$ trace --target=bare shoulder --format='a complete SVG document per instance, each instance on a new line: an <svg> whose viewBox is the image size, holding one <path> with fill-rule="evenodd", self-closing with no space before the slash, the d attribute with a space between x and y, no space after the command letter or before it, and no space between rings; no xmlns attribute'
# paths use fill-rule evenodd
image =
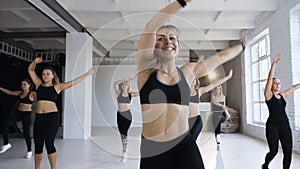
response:
<svg viewBox="0 0 300 169"><path fill-rule="evenodd" d="M151 74L152 73L156 70L153 68L149 69L147 69L140 72L138 74L137 82L139 90L142 88L142 87L146 82Z"/></svg>
<svg viewBox="0 0 300 169"><path fill-rule="evenodd" d="M180 69L183 73L185 77L189 84L195 79L194 68L195 70L196 63L186 63L188 64L184 64L181 68L180 66Z"/></svg>

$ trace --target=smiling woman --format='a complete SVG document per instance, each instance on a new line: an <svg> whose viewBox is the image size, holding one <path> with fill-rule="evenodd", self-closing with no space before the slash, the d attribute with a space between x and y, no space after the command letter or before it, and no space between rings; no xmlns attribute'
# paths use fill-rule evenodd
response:
<svg viewBox="0 0 300 169"><path fill-rule="evenodd" d="M153 17L148 22L140 38L138 46L138 54L137 59L138 65L138 77L137 81L140 94L140 98L143 124L141 145L140 149L141 153L140 168L145 169L185 168L194 169L200 169L204 167L201 155L193 137L188 132L188 127L190 87L192 82L196 79L207 74L220 65L236 57L244 48L247 39L242 43L220 52L206 59L201 62L184 64L182 67L178 68L175 63L179 53L179 31L175 26L169 25L164 25L170 18L174 14L182 8L190 1L179 0L171 3L161 10Z"/></svg>
<svg viewBox="0 0 300 169"><path fill-rule="evenodd" d="M35 154L35 168L41 168L41 163L43 156L43 148L45 144L45 146L48 154L48 158L50 163L51 169L56 169L56 160L57 156L56 149L54 145L55 136L59 127L59 115L58 110L56 105L57 95L64 90L69 88L83 80L90 75L94 74L97 71L93 68L84 74L68 82L64 83L60 83L58 78L55 72L51 67L47 67L43 69L42 74L42 80L38 77L35 71L36 65L43 61L42 57L36 57L28 67L28 71L36 87L37 91L37 97L36 116L34 124L34 132Z"/></svg>

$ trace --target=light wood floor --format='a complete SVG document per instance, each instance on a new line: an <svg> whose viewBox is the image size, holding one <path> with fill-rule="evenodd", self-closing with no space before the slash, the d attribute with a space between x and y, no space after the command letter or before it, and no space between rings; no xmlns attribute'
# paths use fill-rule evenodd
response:
<svg viewBox="0 0 300 169"><path fill-rule="evenodd" d="M57 165L57 169L138 169L139 161L140 129L131 129L129 132L129 137L128 144L129 150L128 154L129 158L127 163L124 164L120 163L120 159L121 145L118 133L115 128L102 128L98 127L93 129L93 134L91 138L87 140L57 139L55 142L58 154ZM216 151L216 144L212 133L203 131L197 141L199 147L205 164L206 169L260 169L260 165L263 163L264 157L268 150L266 143L248 136L238 133L221 135L222 140L221 143L222 146L220 151ZM26 159L24 158L26 151L24 138L14 138L9 140L13 147L5 153L0 155L0 169L34 169L34 163L33 159ZM280 150L278 154L270 165L270 169L281 169L282 153ZM291 169L300 169L300 155L294 153ZM43 160L42 167L44 169L50 168L48 162L45 151L45 156Z"/></svg>

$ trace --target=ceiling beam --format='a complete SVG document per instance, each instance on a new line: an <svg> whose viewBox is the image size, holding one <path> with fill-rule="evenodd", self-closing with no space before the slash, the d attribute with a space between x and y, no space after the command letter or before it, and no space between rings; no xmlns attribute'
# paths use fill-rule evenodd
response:
<svg viewBox="0 0 300 169"><path fill-rule="evenodd" d="M7 38L15 39L20 38L31 38L29 39L36 38L65 38L66 36L66 32L64 31L53 31L51 32L0 32L0 39Z"/></svg>

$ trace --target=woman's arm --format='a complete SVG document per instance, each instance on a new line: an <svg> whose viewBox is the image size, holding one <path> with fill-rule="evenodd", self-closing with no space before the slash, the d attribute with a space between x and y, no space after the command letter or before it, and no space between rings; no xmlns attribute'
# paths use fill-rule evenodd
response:
<svg viewBox="0 0 300 169"><path fill-rule="evenodd" d="M208 92L215 88L217 86L222 84L231 78L233 73L233 70L231 69L228 74L228 75L221 79L217 80L214 82L213 82L210 84L204 87L201 87L198 89L199 93L203 94L204 93Z"/></svg>
<svg viewBox="0 0 300 169"><path fill-rule="evenodd" d="M133 78L129 77L130 78L118 80L114 82L114 88L116 95L120 95L119 94L121 91L119 87L120 84L124 82L126 82L130 83L131 80L133 80Z"/></svg>
<svg viewBox="0 0 300 169"><path fill-rule="evenodd" d="M13 91L0 87L0 91L1 91L9 95L15 96L19 96L22 92L23 91Z"/></svg>
<svg viewBox="0 0 300 169"><path fill-rule="evenodd" d="M212 56L206 58L201 62L192 63L188 63L182 66L181 69L185 72L191 72L186 74L186 77L187 81L193 81L194 78L199 78L206 75L214 70L219 66L233 59L241 53L244 49L248 42L248 37L244 37L246 38L243 38L241 43L234 46L221 51Z"/></svg>
<svg viewBox="0 0 300 169"><path fill-rule="evenodd" d="M277 63L280 61L281 57L281 55L279 54L277 55L276 55L272 63L271 69L270 70L268 76L267 82L265 87L264 94L266 100L270 100L273 94L271 88L272 90L272 86L274 74Z"/></svg>
<svg viewBox="0 0 300 169"><path fill-rule="evenodd" d="M245 46L248 42L248 37L244 37L246 38L243 38L241 43L234 46L221 51L212 56L208 57L205 59L200 63L198 62L194 70L195 74L196 77L200 77L205 75L211 72L217 68L219 66L233 59L237 56L243 51Z"/></svg>
<svg viewBox="0 0 300 169"><path fill-rule="evenodd" d="M167 22L171 17L174 14L182 8L183 8L178 1L174 1L161 10L153 17L148 21L140 38L138 45L137 61L138 67L138 71L141 71L150 68L156 64L156 60L153 55L154 50L156 41L156 34L157 30ZM186 3L190 1L191 0L185 0Z"/></svg>
<svg viewBox="0 0 300 169"><path fill-rule="evenodd" d="M29 66L28 68L28 72L30 76L33 81L33 82L36 86L36 89L41 83L42 85L42 80L38 77L35 71L36 64L38 64L42 62L42 57L38 57L36 58L35 58Z"/></svg>
<svg viewBox="0 0 300 169"><path fill-rule="evenodd" d="M31 101L34 101L36 99L37 95L35 91L31 91L29 96Z"/></svg>
<svg viewBox="0 0 300 169"><path fill-rule="evenodd" d="M285 97L287 97L295 91L295 90L300 88L300 83L293 85L292 87L280 93Z"/></svg>
<svg viewBox="0 0 300 169"><path fill-rule="evenodd" d="M132 92L131 90L130 94L131 92L132 97L138 97L139 96L139 92Z"/></svg>
<svg viewBox="0 0 300 169"><path fill-rule="evenodd" d="M224 108L223 108L226 116L226 120L228 120L228 122L231 118L231 117L228 111L228 107Z"/></svg>
<svg viewBox="0 0 300 169"><path fill-rule="evenodd" d="M55 85L55 87L58 93L77 84L83 80L90 75L94 74L96 72L96 68L94 67L90 69L89 70L89 71L82 75L76 78L75 79L65 83L60 83Z"/></svg>

